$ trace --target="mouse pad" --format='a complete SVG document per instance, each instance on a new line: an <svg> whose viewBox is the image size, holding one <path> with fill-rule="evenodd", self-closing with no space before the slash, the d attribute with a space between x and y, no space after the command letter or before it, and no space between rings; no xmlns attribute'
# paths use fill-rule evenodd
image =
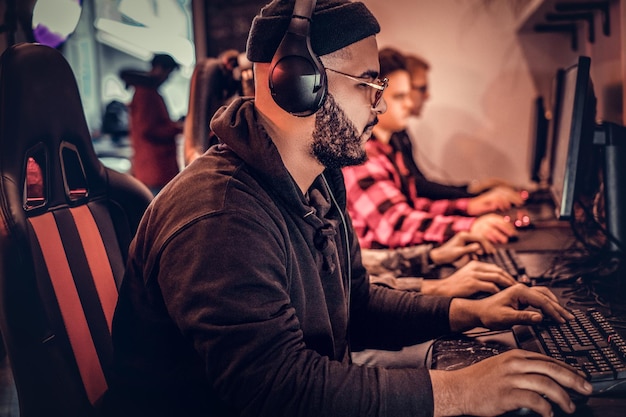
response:
<svg viewBox="0 0 626 417"><path fill-rule="evenodd" d="M453 370L463 368L495 355L502 353L511 349L507 344L492 340L486 341L482 341L475 338L462 335L456 335L448 338L441 338L435 341L431 348L431 368L441 370Z"/></svg>

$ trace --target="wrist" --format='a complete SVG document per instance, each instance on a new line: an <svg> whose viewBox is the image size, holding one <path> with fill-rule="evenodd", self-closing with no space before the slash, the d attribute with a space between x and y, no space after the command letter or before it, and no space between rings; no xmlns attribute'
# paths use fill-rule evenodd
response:
<svg viewBox="0 0 626 417"><path fill-rule="evenodd" d="M449 314L449 322L451 331L456 332L462 332L482 325L480 318L478 300L473 300L461 298L453 298L450 305Z"/></svg>
<svg viewBox="0 0 626 417"><path fill-rule="evenodd" d="M460 397L458 394L452 371L430 370L431 384L432 385L434 410L433 411L433 416L438 417L458 415L463 415L464 413L461 406L458 403Z"/></svg>
<svg viewBox="0 0 626 417"><path fill-rule="evenodd" d="M433 295L438 296L453 297L455 294L455 289L453 286L449 285L449 281L445 279L423 279L421 290L422 294Z"/></svg>
<svg viewBox="0 0 626 417"><path fill-rule="evenodd" d="M441 247L442 246L431 244L431 248L427 252L427 259L429 267L433 267L444 264L448 262L449 254L446 254L446 250Z"/></svg>
<svg viewBox="0 0 626 417"><path fill-rule="evenodd" d="M423 294L428 295L436 295L436 286L432 279L424 279L422 283L420 292Z"/></svg>
<svg viewBox="0 0 626 417"><path fill-rule="evenodd" d="M480 181L476 179L472 179L467 185L466 189L469 193L473 194L477 193L480 186Z"/></svg>
<svg viewBox="0 0 626 417"><path fill-rule="evenodd" d="M472 216L476 216L480 214L479 212L478 201L475 199L478 197L473 197L468 199L468 201L466 211L468 215Z"/></svg>
<svg viewBox="0 0 626 417"><path fill-rule="evenodd" d="M433 248L427 252L426 260L427 262L427 266L430 267L437 265L438 265L437 259L439 258L438 253L436 248Z"/></svg>

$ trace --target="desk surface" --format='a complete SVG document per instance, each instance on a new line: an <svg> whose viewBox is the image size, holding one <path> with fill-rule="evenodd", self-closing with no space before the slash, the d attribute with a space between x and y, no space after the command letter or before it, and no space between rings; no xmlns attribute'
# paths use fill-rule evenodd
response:
<svg viewBox="0 0 626 417"><path fill-rule="evenodd" d="M568 250L577 242L570 226L567 222L557 221L556 220L540 225L535 225L532 229L519 230L517 239L505 245L518 251L532 252L549 251L563 251Z"/></svg>
<svg viewBox="0 0 626 417"><path fill-rule="evenodd" d="M593 277L593 273L586 271L585 279L571 280L552 288L563 304L570 308L583 308L596 307L607 316L615 316L626 321L626 267L622 266L622 272L615 272L609 276ZM520 235L518 240L507 245L519 252L525 252L529 254L550 251L557 253L565 253L573 248L576 240L568 223L556 222L546 223L529 230L520 231ZM591 397L586 404L579 406L573 417L621 417L626 416L626 393L616 397ZM464 366L488 356L499 353L497 344L492 344L493 337L480 339L480 344L485 343L484 348L477 348L473 345L464 350L464 345L473 343L463 336L459 336L455 342L448 339L443 344L448 343L450 352L454 351L455 356L467 354L467 361ZM511 331L494 336L499 343L508 346L516 346ZM626 328L615 328L626 338ZM568 415L556 410L554 415L561 416ZM607 260L599 260L595 265L601 264ZM595 264L592 260L586 264Z"/></svg>
<svg viewBox="0 0 626 417"><path fill-rule="evenodd" d="M566 250L576 242L576 241L569 222L556 220L554 204L550 201L543 199L526 205L520 208L512 209L515 212L527 213L531 219L531 228L518 230L518 239L506 245L518 251ZM519 214L508 214L512 217L519 217Z"/></svg>

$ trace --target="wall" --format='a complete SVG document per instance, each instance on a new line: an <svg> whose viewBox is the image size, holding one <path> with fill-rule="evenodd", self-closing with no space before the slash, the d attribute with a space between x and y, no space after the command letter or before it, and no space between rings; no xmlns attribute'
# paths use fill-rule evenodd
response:
<svg viewBox="0 0 626 417"><path fill-rule="evenodd" d="M538 95L550 95L552 78L558 68L572 64L580 53L592 56L592 72L598 97L598 113L608 119L622 119L622 71L620 51L621 35L620 29L621 11L618 0L611 4L612 37L597 36L596 44L588 44L581 29L579 51L572 51L569 38L562 34L537 34L523 27L535 8L552 6L549 1L523 0L492 1L488 0L362 0L378 18L382 28L379 38L379 46L392 46L421 55L431 63L430 84L431 97L420 118L411 121L410 130L417 148L416 157L418 163L431 177L448 182L465 182L474 178L501 177L519 185L529 184L531 109L532 101Z"/></svg>
<svg viewBox="0 0 626 417"><path fill-rule="evenodd" d="M62 52L72 67L78 84L88 125L94 137L99 137L105 105L114 99L128 104L132 98L132 89L127 89L119 77L119 70L127 68L132 68L140 70L149 70L150 66L151 52L146 56L135 56L127 51L118 49L98 40L98 35L94 23L99 17L116 18L122 21L121 17L115 16L117 5L116 0L83 0L83 10L76 30L62 48ZM189 66L181 66L180 70L174 72L160 90L172 119L178 119L187 113L189 90L189 82L193 68L193 63ZM190 1L180 1L186 7L190 7Z"/></svg>
<svg viewBox="0 0 626 417"><path fill-rule="evenodd" d="M530 149L531 103L538 94L549 96L553 76L557 68L572 64L579 53L592 56L592 73L598 98L598 116L603 119L623 123L625 110L623 104L625 67L620 53L625 35L621 29L626 17L620 1L611 0L611 37L598 35L594 45L587 42L581 28L579 51L571 51L569 37L559 34L537 34L527 27L542 10L553 5L554 0L362 0L380 20L382 30L378 38L380 46L395 46L405 51L423 55L431 64L430 85L431 97L421 118L411 121L410 129L418 151L416 157L420 165L431 177L450 182L464 182L476 178L497 176L522 185L528 182ZM93 25L93 0L86 0L84 21L79 24L79 36L71 37L63 51L74 68L85 102L88 124L97 133L104 105L111 98L129 100L128 91L118 90L121 96L110 96L104 86L117 82L117 72L121 67L136 66L147 68L148 64L94 41ZM185 114L190 69L176 74L164 87L173 118ZM221 0L205 3L213 7L212 12L217 15L229 4L234 8L262 7L266 0ZM0 13L5 2L0 0Z"/></svg>

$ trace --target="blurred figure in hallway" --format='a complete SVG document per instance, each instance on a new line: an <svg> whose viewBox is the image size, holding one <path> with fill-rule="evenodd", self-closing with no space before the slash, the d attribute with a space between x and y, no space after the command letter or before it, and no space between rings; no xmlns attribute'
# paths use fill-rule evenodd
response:
<svg viewBox="0 0 626 417"><path fill-rule="evenodd" d="M179 171L176 149L176 136L182 133L182 122L172 121L163 98L158 91L160 86L168 79L172 72L179 68L179 64L168 54L155 54L151 62L151 68L149 72L133 70L124 70L120 71L120 77L126 84L127 89L131 85L134 89L134 94L129 107L129 126L131 145L133 150L131 174L148 186L155 196Z"/></svg>

